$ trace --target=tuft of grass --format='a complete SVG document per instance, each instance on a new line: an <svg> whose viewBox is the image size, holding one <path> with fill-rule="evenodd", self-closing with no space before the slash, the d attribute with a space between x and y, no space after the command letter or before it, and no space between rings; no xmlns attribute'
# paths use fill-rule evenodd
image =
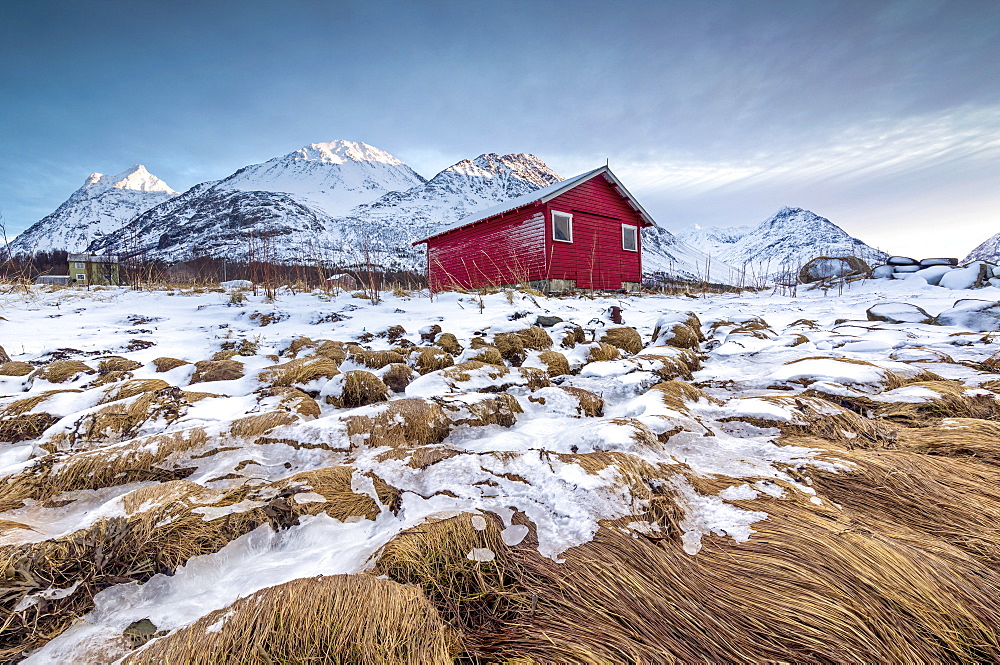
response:
<svg viewBox="0 0 1000 665"><path fill-rule="evenodd" d="M75 360L56 360L34 371L31 375L31 380L41 379L53 383L62 383L72 379L82 374L94 374L96 371L81 361Z"/></svg>
<svg viewBox="0 0 1000 665"><path fill-rule="evenodd" d="M635 328L629 327L607 328L599 341L616 347L629 354L638 354L644 347L641 336Z"/></svg>
<svg viewBox="0 0 1000 665"><path fill-rule="evenodd" d="M190 362L174 358L166 357L160 357L153 360L153 363L157 372L165 372L187 364L191 364Z"/></svg>
<svg viewBox="0 0 1000 665"><path fill-rule="evenodd" d="M565 355L559 352L550 350L546 350L539 353L539 359L546 365L546 369L549 377L554 377L563 375L567 375L571 373L569 362Z"/></svg>
<svg viewBox="0 0 1000 665"><path fill-rule="evenodd" d="M429 347L425 347L415 351L414 366L418 373L422 375L435 371L444 369L454 365L454 359L451 354L439 348Z"/></svg>
<svg viewBox="0 0 1000 665"><path fill-rule="evenodd" d="M195 362L195 371L190 380L190 384L205 382L233 380L243 378L243 363L235 360L218 360L220 361L207 360Z"/></svg>
<svg viewBox="0 0 1000 665"><path fill-rule="evenodd" d="M357 407L378 402L386 401L389 397L388 387L375 375L369 372L361 370L352 370L343 374L343 385L339 395L327 395L325 399L328 403L340 408L346 408Z"/></svg>

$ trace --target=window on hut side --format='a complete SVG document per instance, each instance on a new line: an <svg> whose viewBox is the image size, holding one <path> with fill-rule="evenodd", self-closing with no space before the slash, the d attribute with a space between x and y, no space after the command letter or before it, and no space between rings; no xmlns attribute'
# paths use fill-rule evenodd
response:
<svg viewBox="0 0 1000 665"><path fill-rule="evenodd" d="M623 250L630 251L637 251L637 227L632 225L622 224L622 244Z"/></svg>
<svg viewBox="0 0 1000 665"><path fill-rule="evenodd" d="M83 262L76 262L75 265L76 268L81 269L85 268L85 263Z"/></svg>
<svg viewBox="0 0 1000 665"><path fill-rule="evenodd" d="M572 215L567 213L557 212L552 212L552 232L553 240L563 242L572 242Z"/></svg>

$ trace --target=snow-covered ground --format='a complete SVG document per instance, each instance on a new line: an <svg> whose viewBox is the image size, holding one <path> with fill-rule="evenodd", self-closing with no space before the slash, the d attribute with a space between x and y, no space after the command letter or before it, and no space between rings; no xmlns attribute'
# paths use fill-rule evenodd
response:
<svg viewBox="0 0 1000 665"><path fill-rule="evenodd" d="M766 294L545 298L521 293L385 295L380 305L346 294L280 292L275 301L247 292L244 301L225 291L135 291L119 288L37 290L2 297L2 344L12 360L40 366L52 359L77 359L96 371L102 358L123 357L139 365L103 384L98 373L79 373L59 383L38 374L0 376L0 412L26 398L46 395L26 413L48 413L56 420L36 438L0 444L0 473L11 487L40 470L57 475L85 455L158 454L168 433L199 442L158 458L157 469L186 469L185 480L206 490L190 500L206 522L265 506L275 495L264 490L299 474L335 466L353 468L351 489L376 501L377 513L339 520L319 511L278 532L266 523L234 539L217 552L192 558L173 574L151 574L146 581L113 584L96 595L92 611L32 655L27 662L60 663L125 656L121 633L132 623L148 618L159 631L174 631L257 590L299 578L364 571L393 536L428 519L461 512L492 513L503 519L506 544L519 544L534 524L540 553L555 560L593 537L601 521L642 514L641 498L633 496L623 470L611 464L596 474L580 465L575 456L613 450L653 464L677 465L678 473L670 482L683 510L684 550L695 557L708 534L746 542L767 511L746 509L746 501L796 491L815 503L825 501L789 472L800 467L838 468L813 450L778 443L779 430L764 423L794 422L802 416L794 405L771 399L812 391L918 402L936 397L930 389L898 387L889 379L912 378L927 370L970 389L1000 377L977 366L995 351L985 316L942 318L955 325L869 321L865 311L880 303L909 303L936 317L963 299L1000 301L1000 288L957 291L901 280L857 283L841 296L806 291L795 297ZM554 351L564 354L571 373L547 377L542 348L523 351L523 370L508 365L502 377L472 366L464 373L426 371L388 401L342 409L323 398L342 396L347 371L385 372L350 357L340 362L340 374L291 384L314 397L320 414L303 409L264 435L241 436L233 421L288 408L266 388L275 385L265 368L292 361L296 337L354 343L373 351L406 348L388 329L401 325L403 339L419 347L452 332L463 350L454 354L456 364L475 356L472 340L526 329L541 315L564 320L547 329ZM9 548L68 536L110 517L131 517L156 507L156 500L130 500L160 481L124 476L95 489L69 489L43 500L27 490L19 504L0 515L0 545ZM400 418L391 408L404 399L445 405L450 419L437 462L423 465L379 442ZM157 379L177 388L209 394L182 398L169 417L159 413L123 432L94 430L97 417L112 405L127 411L144 392L117 399L120 386ZM671 345L670 327L685 321L689 312L697 316L706 339L699 345L700 365L688 382L702 389L676 401L653 387L668 378L682 378L693 354ZM251 351L229 358L242 364L241 377L192 383L193 363L158 372L155 358L203 361L246 340ZM624 325L638 330L644 350L605 360L595 343L613 328L610 307L621 307ZM521 412L506 422L475 422L476 404L496 412L500 393L514 397ZM77 588L26 589L15 609L70 596ZM702 494L680 469L698 476L729 477L732 485L718 494ZM601 415L585 415L578 395L564 388L582 388L604 400ZM384 504L374 483L385 483L401 493L398 507ZM247 487L260 491L235 504L219 501L228 492ZM328 498L305 487L292 496L300 505ZM377 424L360 434L350 427L364 417ZM490 559L492 551L472 550L469 558ZM892 304L880 311L907 314L907 308ZM316 346L306 346L294 358L309 357ZM576 325L586 339L572 342Z"/></svg>

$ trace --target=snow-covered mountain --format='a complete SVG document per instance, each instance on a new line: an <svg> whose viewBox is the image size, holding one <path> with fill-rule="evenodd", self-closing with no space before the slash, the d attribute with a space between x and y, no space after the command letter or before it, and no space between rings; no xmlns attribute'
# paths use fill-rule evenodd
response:
<svg viewBox="0 0 1000 665"><path fill-rule="evenodd" d="M136 165L119 174L112 176L96 173L91 174L83 185L52 213L39 221L17 236L10 244L11 254L29 254L42 251L65 250L72 252L82 252L97 238L120 229L123 225L145 211L178 195L164 181L149 173L143 165Z"/></svg>
<svg viewBox="0 0 1000 665"><path fill-rule="evenodd" d="M791 271L796 273L801 265L818 256L856 256L874 265L888 259L887 254L864 243L825 218L802 208L783 207L773 215L756 226L744 226L707 229L696 227L680 233L678 238L703 252L745 274L744 281L773 276Z"/></svg>
<svg viewBox="0 0 1000 665"><path fill-rule="evenodd" d="M996 234L985 241L972 250L960 263L969 263L973 261L982 260L994 262L1000 261L1000 234Z"/></svg>

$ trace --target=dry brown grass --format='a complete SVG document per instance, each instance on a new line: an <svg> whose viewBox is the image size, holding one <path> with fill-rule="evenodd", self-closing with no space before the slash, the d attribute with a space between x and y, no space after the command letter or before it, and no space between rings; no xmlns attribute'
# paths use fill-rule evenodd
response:
<svg viewBox="0 0 1000 665"><path fill-rule="evenodd" d="M209 396L211 394L184 391L174 386L142 393L130 398L109 404L95 412L88 413L74 423L72 429L66 433L71 445L75 447L87 444L117 441L127 439L137 435L144 426L162 422L168 424L172 423L186 413L188 407L194 402Z"/></svg>
<svg viewBox="0 0 1000 665"><path fill-rule="evenodd" d="M690 411L688 405L701 400L710 401L708 396L700 389L683 381L669 380L654 385L651 389L659 393L662 401L668 408L687 415Z"/></svg>
<svg viewBox="0 0 1000 665"><path fill-rule="evenodd" d="M454 359L451 355L442 349L431 347L425 347L416 350L416 357L414 361L414 366L418 373L422 375L449 367L454 365Z"/></svg>
<svg viewBox="0 0 1000 665"><path fill-rule="evenodd" d="M204 382L233 380L243 378L243 363L235 360L226 360L216 361L209 360L195 362L195 371L190 380L189 384Z"/></svg>
<svg viewBox="0 0 1000 665"><path fill-rule="evenodd" d="M620 353L618 348L609 344L601 342L596 342L589 345L590 348L587 355L587 362L605 361L616 360L620 358Z"/></svg>
<svg viewBox="0 0 1000 665"><path fill-rule="evenodd" d="M605 330L599 341L616 347L629 354L638 354L643 348L642 338L636 329L631 327L618 327L616 328L609 328Z"/></svg>
<svg viewBox="0 0 1000 665"><path fill-rule="evenodd" d="M908 386L925 388L937 393L939 397L928 402L910 403L889 403L880 405L874 410L879 417L910 427L919 427L938 423L944 418L965 418L991 420L1000 419L1000 400L997 395L965 395L968 387L957 381L936 380L938 381L916 381L908 382Z"/></svg>
<svg viewBox="0 0 1000 665"><path fill-rule="evenodd" d="M105 394L97 404L104 404L127 398L134 397L140 394L169 388L170 384L160 379L136 379L125 381L106 390Z"/></svg>
<svg viewBox="0 0 1000 665"><path fill-rule="evenodd" d="M892 424L880 419L872 419L823 398L821 393L810 394L765 396L762 400L790 409L797 417L799 422L790 423L757 418L739 418L764 427L778 427L786 436L814 436L843 445L849 449L860 448L880 448L893 446L897 438L897 428Z"/></svg>
<svg viewBox="0 0 1000 665"><path fill-rule="evenodd" d="M551 377L571 374L569 362L564 354L556 351L547 350L540 353L539 358L546 366L547 373Z"/></svg>
<svg viewBox="0 0 1000 665"><path fill-rule="evenodd" d="M463 348L454 334L450 333L440 333L433 344L453 356L461 355Z"/></svg>
<svg viewBox="0 0 1000 665"><path fill-rule="evenodd" d="M306 385L318 379L329 379L341 373L337 363L323 356L308 356L303 358L298 358L285 363L264 368L259 375L260 381L271 386L280 387L289 387L297 385Z"/></svg>
<svg viewBox="0 0 1000 665"><path fill-rule="evenodd" d="M484 344L478 347L472 347L477 349L477 353L471 356L468 360L477 361L489 364L498 365L504 365L504 360L499 350L494 346Z"/></svg>
<svg viewBox="0 0 1000 665"><path fill-rule="evenodd" d="M315 399L303 391L293 387L277 386L260 391L261 397L277 397L281 400L278 405L282 409L296 413L305 418L315 418L321 416L321 409Z"/></svg>
<svg viewBox="0 0 1000 665"><path fill-rule="evenodd" d="M278 427L292 425L302 420L296 413L281 410L247 415L232 421L229 427L229 432L231 436L255 440Z"/></svg>
<svg viewBox="0 0 1000 665"><path fill-rule="evenodd" d="M187 361L168 357L160 357L153 360L156 372L165 372L174 369L183 365L192 364Z"/></svg>
<svg viewBox="0 0 1000 665"><path fill-rule="evenodd" d="M493 344L501 354L502 358L515 364L520 364L524 359L524 341L521 336L516 333L496 333L493 338ZM472 348L477 348L474 344Z"/></svg>
<svg viewBox="0 0 1000 665"><path fill-rule="evenodd" d="M604 413L605 402L603 398L587 390L581 388L569 386L558 386L561 390L569 394L578 400L580 413L585 416L590 417L602 417Z"/></svg>
<svg viewBox="0 0 1000 665"><path fill-rule="evenodd" d="M684 354L676 356L646 354L635 356L631 359L644 366L648 363L654 373L663 380L681 379L692 380L692 372L700 369L700 361L695 354L687 350L683 350Z"/></svg>
<svg viewBox="0 0 1000 665"><path fill-rule="evenodd" d="M413 379L417 376L416 372L406 364L402 363L392 363L382 375L382 380L394 393L402 393Z"/></svg>
<svg viewBox="0 0 1000 665"><path fill-rule="evenodd" d="M301 336L293 339L287 348L280 350L280 355L295 358L303 351L316 349L319 346L317 342L305 336Z"/></svg>
<svg viewBox="0 0 1000 665"><path fill-rule="evenodd" d="M521 338L524 349L529 349L542 350L550 348L553 344L552 339L544 329L536 325L532 325L525 329L516 332L515 334Z"/></svg>
<svg viewBox="0 0 1000 665"><path fill-rule="evenodd" d="M75 360L56 360L34 371L31 375L31 380L41 379L53 383L62 383L72 379L82 374L94 374L96 371L81 361Z"/></svg>
<svg viewBox="0 0 1000 665"><path fill-rule="evenodd" d="M254 663L294 663L317 662L349 665L414 665L451 663L458 654L460 641L419 589L369 575L359 574L299 579L262 590L241 599L229 607L212 612L192 625L155 642L143 651L126 659L125 663L187 663L208 665L221 662ZM221 621L221 629L210 628Z"/></svg>
<svg viewBox="0 0 1000 665"><path fill-rule="evenodd" d="M1000 422L993 420L987 420L964 418L945 418L940 424L926 427L899 429L898 446L917 453L950 457L967 457L994 464L1000 464Z"/></svg>
<svg viewBox="0 0 1000 665"><path fill-rule="evenodd" d="M323 356L335 362L340 363L347 358L347 351L343 343L337 341L323 340L316 349L316 354Z"/></svg>
<svg viewBox="0 0 1000 665"><path fill-rule="evenodd" d="M443 409L446 415L455 426L462 425L474 427L480 427L488 425L499 425L505 427L512 427L516 421L516 414L524 413L516 399L511 395L504 393L498 393L485 397L476 397L472 399L467 399L462 396L442 397L435 400Z"/></svg>
<svg viewBox="0 0 1000 665"><path fill-rule="evenodd" d="M404 448L408 449L424 445L438 443L446 437L452 428L452 422L440 405L432 401L416 398L404 398L389 402L374 415L355 415L343 417L349 441L354 448L358 446Z"/></svg>
<svg viewBox="0 0 1000 665"><path fill-rule="evenodd" d="M24 362L13 361L10 361L0 364L0 375L5 376L25 376L31 373L35 369L34 366Z"/></svg>
<svg viewBox="0 0 1000 665"><path fill-rule="evenodd" d="M98 370L101 375L109 372L126 372L143 367L142 364L136 361L117 356L103 358L99 361Z"/></svg>
<svg viewBox="0 0 1000 665"><path fill-rule="evenodd" d="M340 408L351 408L379 402L386 401L389 397L388 387L375 374L362 370L352 370L343 374L343 385L339 395L326 395L326 402Z"/></svg>
<svg viewBox="0 0 1000 665"><path fill-rule="evenodd" d="M39 438L46 429L57 422L58 418L46 412L27 413L42 405L50 397L57 394L68 392L83 392L79 390L51 390L12 402L0 411L0 441L7 442L17 442Z"/></svg>
<svg viewBox="0 0 1000 665"><path fill-rule="evenodd" d="M398 352L389 350L375 351L363 350L350 354L349 358L354 361L363 364L367 367L373 369L380 369L390 364L404 362L403 356Z"/></svg>

